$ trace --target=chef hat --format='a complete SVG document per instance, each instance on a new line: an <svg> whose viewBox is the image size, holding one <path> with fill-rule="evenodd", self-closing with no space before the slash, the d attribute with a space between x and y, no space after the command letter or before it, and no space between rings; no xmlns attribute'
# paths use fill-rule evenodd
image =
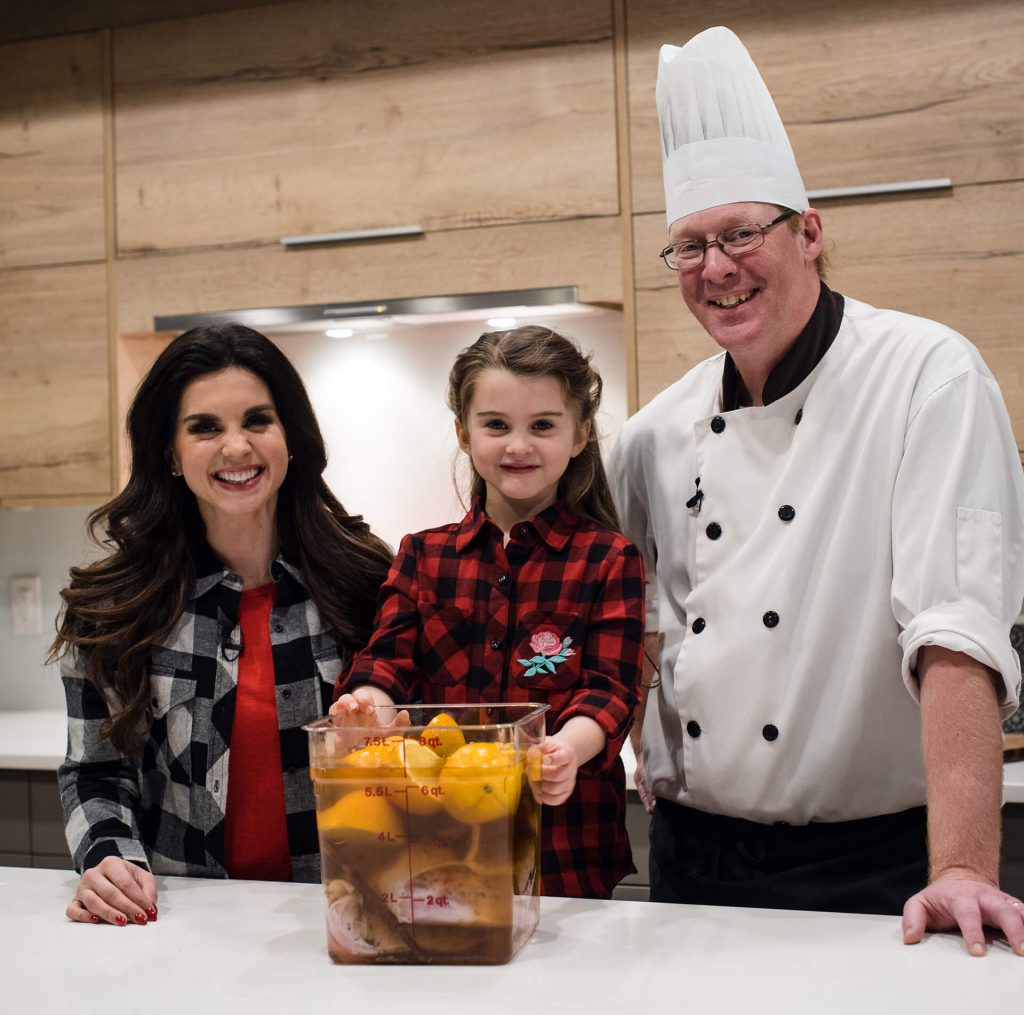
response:
<svg viewBox="0 0 1024 1015"><path fill-rule="evenodd" d="M803 212L810 204L784 127L768 90L745 47L734 33L721 26L700 33L682 47L661 46L656 91L656 99L661 131L666 208L669 225L684 216L716 206L738 202L764 202Z"/></svg>

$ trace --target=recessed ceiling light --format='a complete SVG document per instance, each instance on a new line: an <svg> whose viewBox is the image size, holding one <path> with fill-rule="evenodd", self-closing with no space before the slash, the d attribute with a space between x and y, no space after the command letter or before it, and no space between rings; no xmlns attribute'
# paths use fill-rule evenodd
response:
<svg viewBox="0 0 1024 1015"><path fill-rule="evenodd" d="M346 338L351 337L354 333L353 329L345 328L340 328L336 329L328 329L324 332L326 336L332 338Z"/></svg>
<svg viewBox="0 0 1024 1015"><path fill-rule="evenodd" d="M514 328L517 323L517 319L513 317L496 317L487 319L488 326L498 329L507 329Z"/></svg>

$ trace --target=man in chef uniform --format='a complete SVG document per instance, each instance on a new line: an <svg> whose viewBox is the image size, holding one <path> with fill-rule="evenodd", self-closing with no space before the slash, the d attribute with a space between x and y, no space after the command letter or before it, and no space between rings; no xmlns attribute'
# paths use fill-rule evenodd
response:
<svg viewBox="0 0 1024 1015"><path fill-rule="evenodd" d="M904 941L918 942L925 931L960 928L971 954L984 954L983 924L1001 930L1018 953L1024 954L1024 908L998 888L1002 756L999 719L1017 707L1022 673L1008 636L1024 597L1024 480L1008 417L996 383L973 345L938 323L873 307L831 291L817 275L824 226L809 202L781 120L750 55L732 32L716 27L682 47L662 47L657 86L670 246L661 254L676 272L685 305L722 349L654 399L625 425L611 473L625 531L644 552L652 587L648 628L658 666L646 704L641 771L655 802L651 830L651 897L657 901L902 914Z"/></svg>

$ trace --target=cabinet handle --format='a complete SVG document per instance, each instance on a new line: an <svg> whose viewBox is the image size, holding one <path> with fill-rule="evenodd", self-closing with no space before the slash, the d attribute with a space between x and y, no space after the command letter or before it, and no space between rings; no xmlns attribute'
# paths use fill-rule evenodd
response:
<svg viewBox="0 0 1024 1015"><path fill-rule="evenodd" d="M349 242L393 237L422 235L424 231L421 225L374 228L361 230L287 236L281 238L280 243L286 247L321 244Z"/></svg>
<svg viewBox="0 0 1024 1015"><path fill-rule="evenodd" d="M905 192L923 191L952 188L952 181L948 178L928 179L821 189L808 192L808 199L813 200L831 199L847 197L878 195Z"/></svg>

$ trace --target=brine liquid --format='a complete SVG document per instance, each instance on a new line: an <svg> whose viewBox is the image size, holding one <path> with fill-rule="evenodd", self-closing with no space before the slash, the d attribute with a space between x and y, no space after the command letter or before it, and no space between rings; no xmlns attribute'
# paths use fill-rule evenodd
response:
<svg viewBox="0 0 1024 1015"><path fill-rule="evenodd" d="M315 778L334 773L314 771L317 800L323 880L326 893L328 952L339 963L418 963L493 964L507 962L530 936L539 921L539 807L523 778L523 786L510 788L506 799L519 801L512 813L484 822L458 820L445 809L443 801L426 799L404 779Z"/></svg>

